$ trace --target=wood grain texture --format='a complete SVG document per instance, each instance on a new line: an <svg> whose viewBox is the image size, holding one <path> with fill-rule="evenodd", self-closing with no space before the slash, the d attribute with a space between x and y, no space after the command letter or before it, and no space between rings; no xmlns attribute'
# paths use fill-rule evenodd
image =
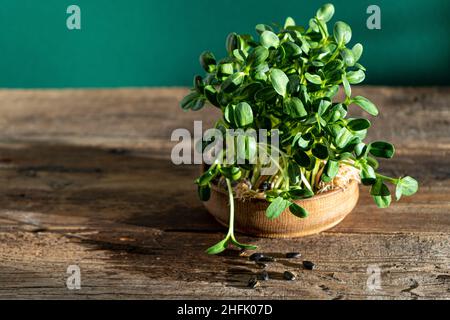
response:
<svg viewBox="0 0 450 320"><path fill-rule="evenodd" d="M196 189L192 182L200 169L193 165L175 166L170 161L170 151L175 142L169 141L173 129L183 127L192 131L193 121L203 119L205 128L212 124L217 113L212 107L198 112L183 113L177 105L187 89L54 90L0 90L0 294L0 298L139 298L197 299L202 298L358 299L450 299L450 143L450 88L408 88L358 87L353 94L367 96L379 106L381 116L372 119L373 126L369 139L385 139L396 144L397 153L394 159L382 162L382 173L398 176L407 173L420 180L420 190L414 197L406 198L384 210L377 209L364 186L357 207L342 223L327 232L299 239L257 239L239 235L243 242L256 243L262 251L272 253L280 259L268 269L273 279L254 291L246 288L247 279L258 271L253 264L233 251L219 257L206 256L202 250L222 237L223 228L210 217L196 196ZM82 274L82 290L72 291L66 288L66 269L69 264L79 264ZM315 271L301 270L298 262L281 259L281 254L292 250L301 252L304 259L315 261L318 267ZM368 266L377 266L381 272L381 290L370 290ZM284 270L298 272L298 281L288 282L281 280Z"/></svg>

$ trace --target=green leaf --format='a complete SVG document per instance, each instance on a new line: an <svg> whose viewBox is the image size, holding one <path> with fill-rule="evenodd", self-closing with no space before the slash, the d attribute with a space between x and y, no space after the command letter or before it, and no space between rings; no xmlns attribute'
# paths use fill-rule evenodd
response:
<svg viewBox="0 0 450 320"><path fill-rule="evenodd" d="M239 167L236 167L233 166L229 167L222 167L220 168L220 172L224 177L229 179L232 181L236 181L240 178L242 173Z"/></svg>
<svg viewBox="0 0 450 320"><path fill-rule="evenodd" d="M331 4L330 3L323 5L316 13L316 17L320 20L326 23L326 22L330 21L334 14L335 10L334 6Z"/></svg>
<svg viewBox="0 0 450 320"><path fill-rule="evenodd" d="M199 59L201 65L206 72L210 73L214 72L216 65L216 61L214 56L211 52L207 51L206 51L201 54Z"/></svg>
<svg viewBox="0 0 450 320"><path fill-rule="evenodd" d="M235 124L239 127L244 127L253 123L253 112L251 107L248 103L244 102L239 102L234 108L234 116Z"/></svg>
<svg viewBox="0 0 450 320"><path fill-rule="evenodd" d="M390 203L391 203L392 199L391 195L387 196L373 196L373 198L376 204L379 208L385 208L389 207Z"/></svg>
<svg viewBox="0 0 450 320"><path fill-rule="evenodd" d="M202 97L201 97L197 99L196 99L192 105L191 103L191 110L196 111L200 110L204 105L206 100Z"/></svg>
<svg viewBox="0 0 450 320"><path fill-rule="evenodd" d="M328 160L324 169L324 171L327 177L331 179L330 180L334 178L337 174L339 169L339 163L336 161L332 160Z"/></svg>
<svg viewBox="0 0 450 320"><path fill-rule="evenodd" d="M220 105L217 100L217 92L213 85L206 85L204 89L204 94L208 101L215 106L219 107Z"/></svg>
<svg viewBox="0 0 450 320"><path fill-rule="evenodd" d="M268 86L263 88L262 88L255 93L255 100L262 101L266 102L276 97L277 96L277 92L274 90L272 86Z"/></svg>
<svg viewBox="0 0 450 320"><path fill-rule="evenodd" d="M244 63L247 58L247 53L240 49L236 49L234 50L233 51L233 55L239 63Z"/></svg>
<svg viewBox="0 0 450 320"><path fill-rule="evenodd" d="M230 124L234 126L235 125L234 114L234 105L227 105L224 110L224 117L226 121Z"/></svg>
<svg viewBox="0 0 450 320"><path fill-rule="evenodd" d="M305 74L305 78L310 82L314 84L318 84L319 86L322 82L322 80L320 76L318 75L314 75L307 72Z"/></svg>
<svg viewBox="0 0 450 320"><path fill-rule="evenodd" d="M301 149L305 150L309 150L313 142L312 140L306 139L308 138L304 136L303 137L301 133L297 133L292 142L292 147L295 147L297 144Z"/></svg>
<svg viewBox="0 0 450 320"><path fill-rule="evenodd" d="M284 28L285 29L289 27L295 26L295 22L293 18L291 17L287 17L285 21Z"/></svg>
<svg viewBox="0 0 450 320"><path fill-rule="evenodd" d="M354 119L350 120L347 124L347 126L350 130L357 131L361 131L366 129L370 127L371 125L370 121L366 119L360 118L356 119Z"/></svg>
<svg viewBox="0 0 450 320"><path fill-rule="evenodd" d="M376 182L371 188L370 193L373 196L385 196L390 195L390 192L387 186L384 184L383 179L377 177Z"/></svg>
<svg viewBox="0 0 450 320"><path fill-rule="evenodd" d="M365 80L365 75L364 71L360 70L356 70L358 71L351 71L347 72L346 76L350 84L356 84L360 83Z"/></svg>
<svg viewBox="0 0 450 320"><path fill-rule="evenodd" d="M289 81L289 79L283 71L279 69L273 68L271 71L270 76L270 80L272 84L273 87L278 94L284 97L286 93L287 87L287 85Z"/></svg>
<svg viewBox="0 0 450 320"><path fill-rule="evenodd" d="M267 80L267 76L265 72L263 71L259 71L255 73L253 77L257 81L265 82Z"/></svg>
<svg viewBox="0 0 450 320"><path fill-rule="evenodd" d="M265 197L268 202L273 202L276 198L282 194L282 191L278 189L273 189L275 190L271 190L265 191Z"/></svg>
<svg viewBox="0 0 450 320"><path fill-rule="evenodd" d="M296 184L300 183L300 175L301 175L299 166L295 163L293 162L289 162L288 167L288 174L289 180L291 184Z"/></svg>
<svg viewBox="0 0 450 320"><path fill-rule="evenodd" d="M210 247L206 250L206 253L212 255L218 254L226 250L229 240L229 238L227 237L214 245Z"/></svg>
<svg viewBox="0 0 450 320"><path fill-rule="evenodd" d="M313 146L312 150L312 154L316 157L323 160L328 158L328 149L326 145L318 143L315 143Z"/></svg>
<svg viewBox="0 0 450 320"><path fill-rule="evenodd" d="M209 185L201 186L199 184L198 189L198 195L200 200L203 201L207 201L210 199L211 191L210 187Z"/></svg>
<svg viewBox="0 0 450 320"><path fill-rule="evenodd" d="M354 57L354 61L357 62L360 58L363 52L363 46L359 43L358 43L353 46L352 51Z"/></svg>
<svg viewBox="0 0 450 320"><path fill-rule="evenodd" d="M335 142L337 147L340 148L344 148L350 141L353 137L352 133L346 128L344 127L340 129L336 137Z"/></svg>
<svg viewBox="0 0 450 320"><path fill-rule="evenodd" d="M228 35L226 41L226 48L228 53L231 54L232 54L234 50L239 48L239 42L240 42L239 38L237 34L233 32Z"/></svg>
<svg viewBox="0 0 450 320"><path fill-rule="evenodd" d="M337 154L337 159L343 161L341 160L346 160L352 157L352 154L349 152L344 152L340 153L338 156Z"/></svg>
<svg viewBox="0 0 450 320"><path fill-rule="evenodd" d="M413 178L409 176L405 176L407 177L400 178L396 186L396 196L397 202L401 197L402 195L406 196L410 196L416 193L418 189L418 182Z"/></svg>
<svg viewBox="0 0 450 320"><path fill-rule="evenodd" d="M366 155L367 147L365 144L365 143L360 142L362 143L357 144L354 149L355 154L358 159Z"/></svg>
<svg viewBox="0 0 450 320"><path fill-rule="evenodd" d="M298 150L294 153L293 157L295 161L299 165L302 167L309 167L311 164L311 160L307 153L302 150Z"/></svg>
<svg viewBox="0 0 450 320"><path fill-rule="evenodd" d="M349 49L346 48L341 51L341 56L345 64L350 67L354 66L354 65L356 61L355 56L354 58L353 52Z"/></svg>
<svg viewBox="0 0 450 320"><path fill-rule="evenodd" d="M266 31L263 32L260 37L260 41L261 45L267 48L273 47L276 48L278 47L280 42L278 37L274 32L266 30Z"/></svg>
<svg viewBox="0 0 450 320"><path fill-rule="evenodd" d="M286 42L282 44L283 49L285 50L286 56L286 57L291 58L296 58L300 56L302 52L301 47L296 44L292 42Z"/></svg>
<svg viewBox="0 0 450 320"><path fill-rule="evenodd" d="M392 158L395 152L395 149L393 145L387 142L381 141L375 141L377 142L372 142L369 146L369 152L374 156L382 158Z"/></svg>
<svg viewBox="0 0 450 320"><path fill-rule="evenodd" d="M200 186L206 186L214 179L217 174L217 170L216 169L211 167L206 171L198 178L196 179L196 183Z"/></svg>
<svg viewBox="0 0 450 320"><path fill-rule="evenodd" d="M308 211L297 204L295 203L291 203L289 207L290 212L294 215L300 218L306 218L308 215Z"/></svg>
<svg viewBox="0 0 450 320"><path fill-rule="evenodd" d="M269 31L273 32L273 31L272 27L269 26L265 24L260 24L256 25L255 29L257 33L261 35L264 31Z"/></svg>
<svg viewBox="0 0 450 320"><path fill-rule="evenodd" d="M230 76L222 83L221 87L221 91L228 93L232 92L238 88L242 83L244 79L245 75L245 73L241 72L236 72Z"/></svg>
<svg viewBox="0 0 450 320"><path fill-rule="evenodd" d="M347 97L351 97L351 87L349 83L348 79L347 79L345 74L342 75L342 80L345 93L345 94Z"/></svg>
<svg viewBox="0 0 450 320"><path fill-rule="evenodd" d="M254 100L255 93L264 86L262 84L258 82L252 82L248 84L241 87L238 94L239 100L245 101L249 101Z"/></svg>
<svg viewBox="0 0 450 320"><path fill-rule="evenodd" d="M318 108L318 115L322 117L324 115L328 108L331 104L331 102L327 100L323 99L321 100L320 100Z"/></svg>
<svg viewBox="0 0 450 320"><path fill-rule="evenodd" d="M199 94L203 94L204 87L205 85L201 76L197 75L194 78L193 82L193 86L195 89Z"/></svg>
<svg viewBox="0 0 450 320"><path fill-rule="evenodd" d="M287 88L287 93L294 95L300 91L300 77L296 74L292 74L288 76L289 80L289 81Z"/></svg>
<svg viewBox="0 0 450 320"><path fill-rule="evenodd" d="M290 203L290 201L286 200L279 196L273 200L269 206L266 210L266 216L270 219L274 219L278 217L285 209L289 207Z"/></svg>
<svg viewBox="0 0 450 320"><path fill-rule="evenodd" d="M360 96L356 96L350 101L353 103L359 106L364 110L370 114L374 116L377 116L378 114L378 110L374 104L368 99L364 97Z"/></svg>
<svg viewBox="0 0 450 320"><path fill-rule="evenodd" d="M190 93L184 97L180 103L180 105L183 110L187 110L191 108L192 106L192 102L198 98L199 96L200 95L196 92L192 92Z"/></svg>
<svg viewBox="0 0 450 320"><path fill-rule="evenodd" d="M232 63L222 63L217 66L217 76L221 78L224 77L226 77L232 74L233 74L234 70L233 65Z"/></svg>
<svg viewBox="0 0 450 320"><path fill-rule="evenodd" d="M238 163L241 163L238 161L242 160L246 160L255 161L256 154L257 148L256 138L253 136L245 134L240 134L235 138L236 140L236 150ZM256 162L252 162L250 163L254 163Z"/></svg>
<svg viewBox="0 0 450 320"><path fill-rule="evenodd" d="M341 21L339 21L335 23L334 30L333 34L336 41L340 46L347 44L351 39L352 35L352 33L351 29L349 25Z"/></svg>
<svg viewBox="0 0 450 320"><path fill-rule="evenodd" d="M233 244L238 247L242 249L249 250L254 250L258 248L256 247L258 246L252 245L243 244L232 238L230 239Z"/></svg>
<svg viewBox="0 0 450 320"><path fill-rule="evenodd" d="M262 46L259 46L255 48L249 56L248 59L248 63L256 66L261 64L268 58L269 54L269 53L268 49Z"/></svg>
<svg viewBox="0 0 450 320"><path fill-rule="evenodd" d="M359 63L355 63L355 67L361 70L366 71L366 68Z"/></svg>
<svg viewBox="0 0 450 320"><path fill-rule="evenodd" d="M290 198L295 200L309 198L315 195L314 194L314 193L308 189L303 188L291 188L288 193Z"/></svg>
<svg viewBox="0 0 450 320"><path fill-rule="evenodd" d="M370 192L374 199L377 206L381 208L385 208L389 206L391 202L391 195L389 190L387 186L383 183L382 179L377 179L375 183L371 188Z"/></svg>
<svg viewBox="0 0 450 320"><path fill-rule="evenodd" d="M311 18L309 21L309 26L314 32L319 33L320 31L320 29L318 23L315 19Z"/></svg>
<svg viewBox="0 0 450 320"><path fill-rule="evenodd" d="M283 101L284 112L290 116L292 118L301 118L306 116L307 112L301 100L297 97L293 97L291 98L285 99L284 103Z"/></svg>
<svg viewBox="0 0 450 320"><path fill-rule="evenodd" d="M361 181L364 185L373 185L376 181L376 175L374 169L370 166L366 164L361 164L361 169L360 173Z"/></svg>
<svg viewBox="0 0 450 320"><path fill-rule="evenodd" d="M255 137L251 136L246 136L245 138L246 148L246 152L245 156L251 163L255 163L255 158L257 155L257 141Z"/></svg>

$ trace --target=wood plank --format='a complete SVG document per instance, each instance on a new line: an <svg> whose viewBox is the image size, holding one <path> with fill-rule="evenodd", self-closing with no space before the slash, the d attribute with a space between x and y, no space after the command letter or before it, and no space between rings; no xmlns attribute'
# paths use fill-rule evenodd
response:
<svg viewBox="0 0 450 320"><path fill-rule="evenodd" d="M213 107L205 108L198 112L182 112L177 104L188 91L184 88L153 89L82 90L0 90L0 109L2 113L0 124L2 128L1 137L13 140L46 140L97 144L103 140L113 140L136 147L140 143L146 144L146 139L157 138L167 141L173 130L180 127L192 130L194 120L205 120L204 127L209 127L220 113ZM399 145L435 144L449 148L450 136L441 133L448 132L450 123L450 87L416 88L402 88L359 86L354 89L354 95L363 95L374 101L380 109L380 116L372 119L373 127L369 134L369 139L385 139ZM362 114L355 105L352 109L353 114Z"/></svg>
<svg viewBox="0 0 450 320"><path fill-rule="evenodd" d="M28 213L14 216L19 226L31 221L38 221L42 231L0 231L0 298L21 297L124 298L230 298L375 299L450 299L450 244L448 235L374 234L322 234L299 239L279 240L257 239L257 243L262 251L272 254L278 259L268 269L273 281L263 283L260 289L251 290L246 287L247 279L261 271L245 257L239 257L233 252L218 257L205 255L202 250L214 240L220 240L220 234L180 232L163 232L148 228L127 226L74 217L66 221L57 216ZM72 291L65 287L66 268L70 264L79 264L82 274L82 291ZM282 253L293 250L301 251L304 259L312 260L318 265L315 271L301 270L300 261L282 259ZM367 284L369 266L380 268L381 288L373 291ZM282 273L286 270L297 272L298 280L294 282L282 281ZM251 240L241 236L245 242Z"/></svg>
<svg viewBox="0 0 450 320"><path fill-rule="evenodd" d="M0 144L0 170L0 208L21 211L32 211L69 216L92 216L139 225L152 226L162 229L185 230L221 230L220 226L207 214L196 194L196 188L193 182L199 171L198 166L176 166L152 151L138 150L127 150L35 142L33 143L8 143ZM354 212L332 231L343 232L450 232L450 199L448 195L450 190L450 168L447 164L448 150L426 153L417 149L398 149L398 155L394 159L382 162L382 172L389 175L398 176L408 173L416 177L421 183L419 192L413 197L406 197L384 210L378 209L369 195L367 187L360 187L363 191L358 205Z"/></svg>
<svg viewBox="0 0 450 320"><path fill-rule="evenodd" d="M374 127L369 138L390 140L397 145L397 156L392 160L382 162L383 173L396 176L408 173L420 180L420 190L414 197L406 198L384 210L377 210L367 192L363 192L357 207L341 224L322 234L298 239L270 240L238 236L245 242L256 243L261 249L280 258L283 252L300 250L304 258L316 262L319 268L312 272L299 269L299 264L280 259L269 270L274 279L255 290L246 289L246 280L258 270L252 264L232 251L220 257L206 256L202 250L222 237L223 229L207 213L198 199L193 181L199 170L198 166L175 166L170 161L170 135L173 129L181 127L191 128L194 120L204 119L206 128L218 115L213 108L183 114L177 104L187 89L61 90L0 90L1 131L0 136L0 298L205 298L227 298L408 299L450 299L450 176L449 157L450 88L407 88L361 87L355 89L355 95L365 95L379 105L381 117L373 120ZM70 291L65 288L66 269L69 264L79 264L82 270L82 291ZM370 291L367 286L367 269L371 264L381 269L381 290ZM298 271L299 281L289 283L280 279L284 270Z"/></svg>

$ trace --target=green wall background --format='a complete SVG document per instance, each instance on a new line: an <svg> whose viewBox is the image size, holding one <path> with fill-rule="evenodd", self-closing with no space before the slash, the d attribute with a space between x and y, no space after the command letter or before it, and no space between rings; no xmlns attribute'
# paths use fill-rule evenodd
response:
<svg viewBox="0 0 450 320"><path fill-rule="evenodd" d="M0 87L17 88L152 86L190 86L193 75L202 72L198 62L198 55L205 50L212 50L218 58L225 54L224 44L226 35L232 31L240 33L254 33L254 26L258 23L284 22L285 17L289 15L304 26L319 6L328 1L284 0L189 0L114 0L0 0ZM361 61L368 69L366 83L392 85L450 85L449 63L450 53L450 0L377 0L365 1L335 0L336 14L332 21L341 20L348 22L353 30L352 43L359 42L363 43L365 51ZM82 30L69 31L66 27L66 8L72 4L80 5L82 17ZM381 7L382 30L368 30L366 26L366 9L371 3Z"/></svg>

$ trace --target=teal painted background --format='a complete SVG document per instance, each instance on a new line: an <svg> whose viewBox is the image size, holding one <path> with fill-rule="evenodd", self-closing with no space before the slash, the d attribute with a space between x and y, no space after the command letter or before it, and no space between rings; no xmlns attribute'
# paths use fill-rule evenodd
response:
<svg viewBox="0 0 450 320"><path fill-rule="evenodd" d="M239 33L254 33L254 25L258 23L283 22L287 15L294 17L298 24L306 25L309 18L313 16L317 8L327 1L285 0L189 0L69 0L0 0L0 87L18 88L152 86L179 86L190 85L193 74L202 72L198 62L198 55L204 50L211 49L219 58L225 54L224 45L226 35L233 30ZM361 62L368 68L366 83L393 85L450 85L449 61L450 55L450 0L378 0L364 1L335 0L334 4L336 8L335 18L349 23L353 30L352 43L361 42L366 48ZM66 8L71 4L80 5L82 16L82 30L69 31L66 27ZM366 26L366 9L371 3L381 7L382 30L368 30Z"/></svg>

